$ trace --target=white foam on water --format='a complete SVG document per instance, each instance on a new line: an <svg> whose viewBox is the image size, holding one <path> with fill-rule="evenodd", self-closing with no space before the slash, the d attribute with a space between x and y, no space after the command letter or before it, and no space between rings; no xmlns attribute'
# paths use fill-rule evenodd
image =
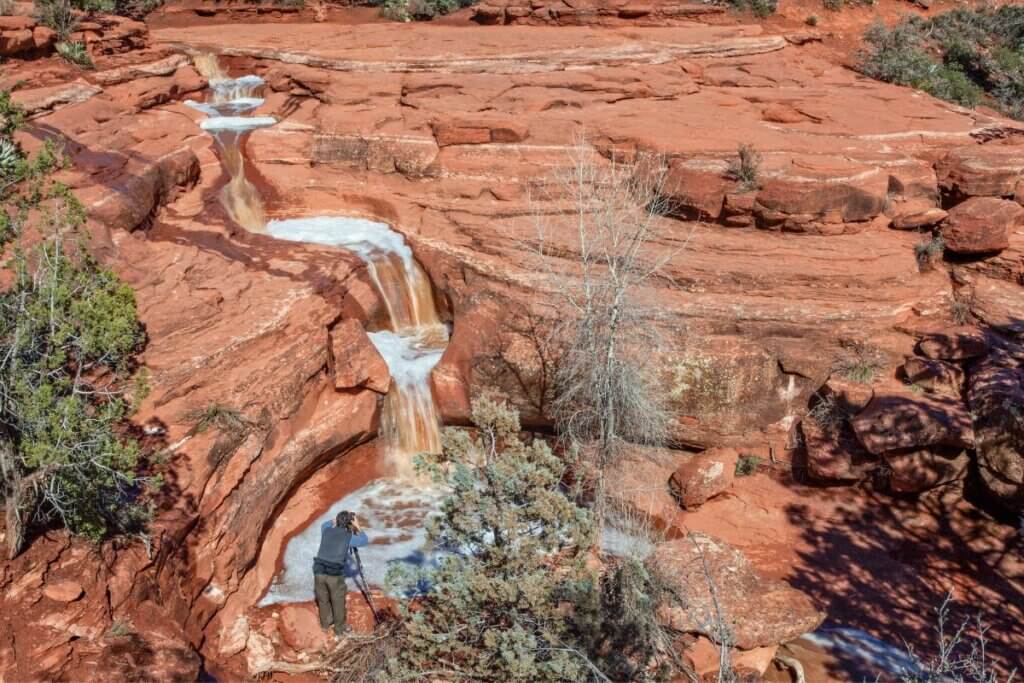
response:
<svg viewBox="0 0 1024 683"><path fill-rule="evenodd" d="M257 75L247 75L237 78L219 79L211 80L209 84L212 92L212 99L214 103L223 103L253 96L265 85L265 81Z"/></svg>
<svg viewBox="0 0 1024 683"><path fill-rule="evenodd" d="M359 550L367 582L372 586L383 587L387 572L394 563L401 563L422 566L434 563L438 556L427 547L426 526L429 517L438 507L442 498L441 492L431 487L420 487L390 479L381 479L372 482L336 502L301 533L290 540L284 554L282 571L260 602L260 606L277 603L310 601L314 598L312 565L319 546L321 525L342 510L354 511L371 544ZM350 582L349 587L354 590L355 586Z"/></svg>
<svg viewBox="0 0 1024 683"><path fill-rule="evenodd" d="M414 265L413 253L400 233L392 229L388 224L361 218L338 216L316 216L300 218L272 220L267 223L267 233L280 239L300 241L343 247L355 253L365 261L369 261L386 253L393 253L400 256L408 272L412 272Z"/></svg>
<svg viewBox="0 0 1024 683"><path fill-rule="evenodd" d="M183 101L183 104L201 112L210 117L216 117L222 115L215 106L209 104L188 99L188 100Z"/></svg>
<svg viewBox="0 0 1024 683"><path fill-rule="evenodd" d="M370 339L385 361L392 377L400 386L407 387L426 384L431 372L442 356L444 349L425 345L423 336L403 335L388 330L369 333Z"/></svg>
<svg viewBox="0 0 1024 683"><path fill-rule="evenodd" d="M232 115L237 115L257 108L263 104L265 99L256 97L244 97L217 104L203 102L199 102L192 100L186 100L182 103L203 113L210 117L218 117Z"/></svg>
<svg viewBox="0 0 1024 683"><path fill-rule="evenodd" d="M255 117L226 116L218 116L201 120L200 127L205 131L213 133L223 131L242 132L275 125L278 121L274 118L269 116Z"/></svg>
<svg viewBox="0 0 1024 683"><path fill-rule="evenodd" d="M833 627L820 629L804 636L809 641L826 650L835 652L860 661L871 671L883 671L894 674L918 672L919 668L911 656L903 649L878 639L858 629L850 627Z"/></svg>

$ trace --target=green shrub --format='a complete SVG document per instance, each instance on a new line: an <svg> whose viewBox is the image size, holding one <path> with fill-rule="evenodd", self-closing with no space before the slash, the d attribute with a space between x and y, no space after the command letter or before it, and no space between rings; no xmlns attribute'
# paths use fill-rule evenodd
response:
<svg viewBox="0 0 1024 683"><path fill-rule="evenodd" d="M569 623L559 606L564 596L593 585L593 576L582 564L593 533L587 513L572 502L561 489L563 466L544 441L521 442L518 415L503 405L483 398L474 402L472 416L479 433L475 437L464 431L447 431L442 455L421 458L421 467L449 491L437 516L428 523L428 538L436 547L461 548L461 553L444 557L438 567L419 572L404 566L391 570L388 583L416 599L415 608L403 607L402 649L389 666L395 679L415 678L426 672L442 680L455 674L461 679L517 681L582 681L587 664L563 645L569 636Z"/></svg>
<svg viewBox="0 0 1024 683"><path fill-rule="evenodd" d="M743 12L748 11L761 18L769 16L777 11L777 0L726 0L735 10Z"/></svg>
<svg viewBox="0 0 1024 683"><path fill-rule="evenodd" d="M844 0L823 0L823 7L830 11L839 11L843 8L844 4Z"/></svg>
<svg viewBox="0 0 1024 683"><path fill-rule="evenodd" d="M745 192L757 189L759 185L760 168L762 157L753 146L744 143L739 145L737 158L730 162L727 173L730 178L740 183L740 190Z"/></svg>
<svg viewBox="0 0 1024 683"><path fill-rule="evenodd" d="M819 24L819 18L815 15L810 15L805 19L805 23L807 26L814 27Z"/></svg>
<svg viewBox="0 0 1024 683"><path fill-rule="evenodd" d="M399 21L421 21L448 14L462 8L475 4L477 0L371 0L371 4L381 7L381 14L388 18Z"/></svg>
<svg viewBox="0 0 1024 683"><path fill-rule="evenodd" d="M986 101L1007 114L1019 118L1024 114L1024 10L1021 5L1009 5L996 9L957 9L930 19L907 17L891 29L878 22L865 33L866 48L860 56L861 71L872 78L920 89L938 98L972 108Z"/></svg>
<svg viewBox="0 0 1024 683"><path fill-rule="evenodd" d="M52 149L46 148L33 159L23 159L15 182L4 187L2 215L7 239L27 234L26 244L19 244L6 264L9 286L0 296L0 471L8 518L18 523L7 529L9 551L16 555L24 540L24 531L31 523L55 520L75 532L97 540L113 533L139 531L147 518L147 508L138 501L143 482L135 476L140 450L135 442L123 436L125 421L132 409L131 382L132 358L144 341L133 292L88 254L80 234L86 212L68 188L49 178L59 163ZM6 112L4 129L11 129L14 116ZM4 112L6 98L0 97L0 112Z"/></svg>
<svg viewBox="0 0 1024 683"><path fill-rule="evenodd" d="M55 32L60 41L65 41L77 28L79 21L75 11L75 7L70 0L34 0L34 15L37 21Z"/></svg>
<svg viewBox="0 0 1024 683"><path fill-rule="evenodd" d="M85 44L81 42L60 42L56 44L56 51L63 59L84 69L93 69L94 66Z"/></svg>
<svg viewBox="0 0 1024 683"><path fill-rule="evenodd" d="M756 472L759 466L761 460L758 456L750 455L741 455L738 460L735 469L735 476L748 476Z"/></svg>
<svg viewBox="0 0 1024 683"><path fill-rule="evenodd" d="M945 249L945 245L944 240L941 234L937 233L914 245L914 250L915 258L921 272L931 270L936 262L942 259Z"/></svg>

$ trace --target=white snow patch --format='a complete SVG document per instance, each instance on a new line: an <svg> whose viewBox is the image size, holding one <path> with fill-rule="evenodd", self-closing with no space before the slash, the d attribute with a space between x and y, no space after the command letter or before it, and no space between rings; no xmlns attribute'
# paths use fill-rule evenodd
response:
<svg viewBox="0 0 1024 683"><path fill-rule="evenodd" d="M355 511L370 541L369 545L359 550L368 584L382 587L388 570L395 563L422 565L435 562L437 556L426 544L426 526L429 516L435 512L443 496L437 489L389 479L381 479L372 482L336 502L301 533L290 540L285 551L282 572L261 602L260 606L278 603L309 601L313 599L313 582L312 565L319 547L321 524L335 517L342 510Z"/></svg>
<svg viewBox="0 0 1024 683"><path fill-rule="evenodd" d="M823 628L804 636L807 640L827 650L836 652L861 661L870 669L876 671L884 671L895 674L918 671L918 666L904 649L882 641L858 629L850 627L835 627L833 628Z"/></svg>

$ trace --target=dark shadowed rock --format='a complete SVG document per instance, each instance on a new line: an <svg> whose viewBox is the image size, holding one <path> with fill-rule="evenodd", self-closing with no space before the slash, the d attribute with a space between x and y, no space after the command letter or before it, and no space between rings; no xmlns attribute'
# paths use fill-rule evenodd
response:
<svg viewBox="0 0 1024 683"><path fill-rule="evenodd" d="M1006 507L1016 511L1024 510L1024 374L1019 367L1001 366L989 360L972 370L968 382L968 400L974 419L979 470L983 482L991 494Z"/></svg>
<svg viewBox="0 0 1024 683"><path fill-rule="evenodd" d="M823 481L859 481L878 466L878 458L865 449L847 422L826 428L811 416L801 421L801 429L807 456L807 467L812 478Z"/></svg>
<svg viewBox="0 0 1024 683"><path fill-rule="evenodd" d="M928 334L922 337L918 344L918 349L921 354L931 359L948 360L962 360L979 357L988 353L989 345L980 331L973 327L960 327Z"/></svg>
<svg viewBox="0 0 1024 683"><path fill-rule="evenodd" d="M910 357L905 362L903 368L907 381L927 389L954 395L958 395L962 387L964 375L963 371L959 366L939 360L915 357Z"/></svg>
<svg viewBox="0 0 1024 683"><path fill-rule="evenodd" d="M876 395L866 409L851 420L851 424L861 442L869 452L879 455L888 451L943 446L969 448L973 446L974 436L970 415L961 401L954 398L890 392Z"/></svg>
<svg viewBox="0 0 1024 683"><path fill-rule="evenodd" d="M949 453L932 450L920 450L911 452L887 453L883 457L891 472L890 483L893 490L902 493L918 493L961 478L965 476L970 460L966 451Z"/></svg>

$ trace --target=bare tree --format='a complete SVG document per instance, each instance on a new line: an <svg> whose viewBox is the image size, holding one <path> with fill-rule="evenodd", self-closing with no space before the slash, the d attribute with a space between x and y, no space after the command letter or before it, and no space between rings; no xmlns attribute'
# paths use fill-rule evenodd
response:
<svg viewBox="0 0 1024 683"><path fill-rule="evenodd" d="M583 140L574 147L569 168L557 176L558 199L567 209L554 217L540 210L533 211L537 237L536 250L542 258L561 319L552 335L558 349L550 411L565 447L579 458L592 481L599 532L603 525L605 510L604 470L615 461L625 443L657 445L665 442L672 419L663 389L659 386L651 358L658 345L654 310L641 300L643 286L662 276L661 270L683 247L658 244L657 226L670 207L662 191L665 163L654 155L629 164L601 158Z"/></svg>
<svg viewBox="0 0 1024 683"><path fill-rule="evenodd" d="M935 650L930 657L920 656L910 645L906 646L908 654L913 661L913 666L898 673L900 683L1012 683L1016 678L1016 669L1002 676L987 654L987 636L988 630L979 614L973 620L965 619L950 629L950 612L954 594L950 591L936 611L935 640Z"/></svg>

